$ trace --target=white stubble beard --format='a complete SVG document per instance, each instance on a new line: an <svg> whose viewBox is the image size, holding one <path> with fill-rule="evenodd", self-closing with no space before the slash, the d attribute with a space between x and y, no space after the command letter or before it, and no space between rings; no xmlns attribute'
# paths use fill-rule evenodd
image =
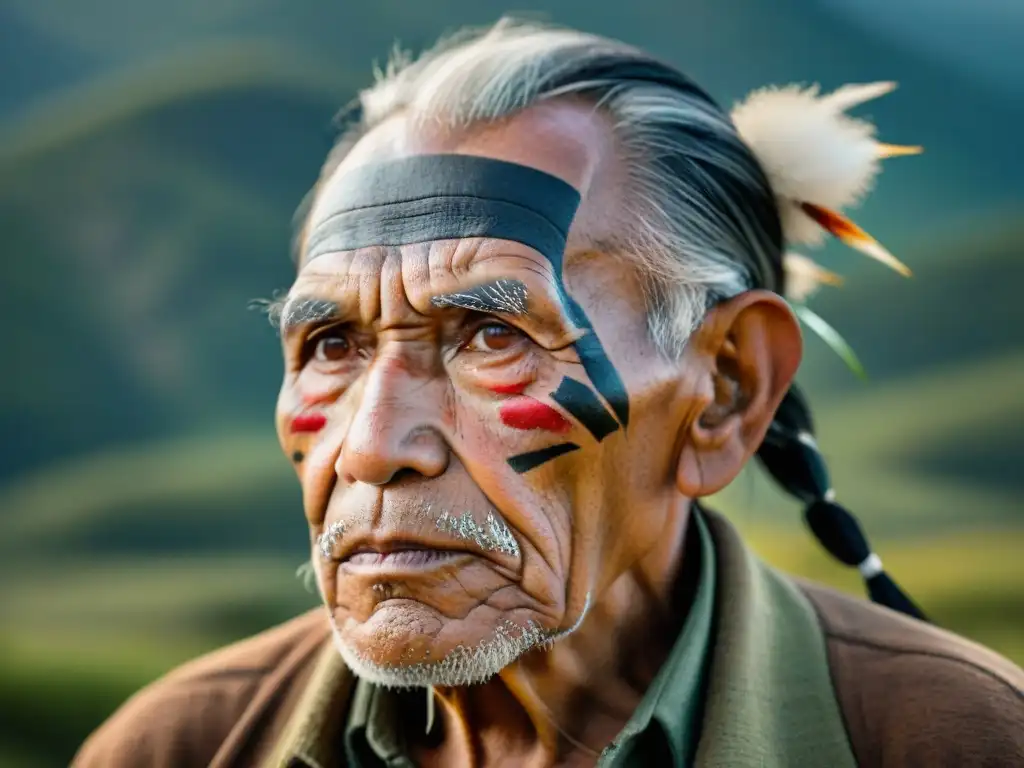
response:
<svg viewBox="0 0 1024 768"><path fill-rule="evenodd" d="M531 620L524 627L504 618L491 636L470 647L458 645L442 658L410 664L381 664L368 659L346 644L335 627L333 631L334 644L346 664L358 677L374 684L390 688L458 687L485 683L528 652L540 647L549 646L573 633L582 625L591 604L591 596L588 592L581 615L570 628L562 631L547 630Z"/></svg>

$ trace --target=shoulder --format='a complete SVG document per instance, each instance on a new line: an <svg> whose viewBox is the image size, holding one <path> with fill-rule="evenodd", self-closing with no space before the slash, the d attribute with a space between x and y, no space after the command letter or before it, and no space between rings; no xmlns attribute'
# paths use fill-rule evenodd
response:
<svg viewBox="0 0 1024 768"><path fill-rule="evenodd" d="M813 584L797 582L816 609L826 637L832 677L858 762L882 768L917 765L971 767L1024 765L1024 672L1010 661L969 640L870 603Z"/></svg>
<svg viewBox="0 0 1024 768"><path fill-rule="evenodd" d="M263 710L281 689L289 685L321 647L329 632L322 609L316 609L283 624L194 660L174 670L132 696L83 744L73 762L74 768L131 768L144 766L156 768L207 765L243 719L253 710Z"/></svg>

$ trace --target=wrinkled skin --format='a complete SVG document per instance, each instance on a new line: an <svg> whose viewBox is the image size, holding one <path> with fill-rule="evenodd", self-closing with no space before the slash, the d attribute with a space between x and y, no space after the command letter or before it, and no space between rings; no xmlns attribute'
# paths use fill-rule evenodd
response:
<svg viewBox="0 0 1024 768"><path fill-rule="evenodd" d="M532 108L499 127L433 136L397 117L366 136L319 189L305 232L314 232L330 218L332 181L365 162L412 154L450 152L481 155L537 167L572 184L583 196L565 255L564 287L586 313L629 394L630 424L599 441L569 414L567 430L510 428L499 416L513 389L559 410L550 396L564 376L590 384L573 344L581 335L555 289L557 277L546 257L517 242L475 239L331 253L303 262L288 298L313 297L336 305L334 316L297 323L283 333L285 373L276 424L283 448L296 461L320 588L342 650L381 674L442 661L458 650L484 646L503 626L534 627L550 635L576 629L552 647L533 649L481 686L437 688L446 735L441 747L415 747L422 764L587 764L621 729L670 649L681 620L669 597L680 569L691 499L717 492L735 477L759 443L800 359L800 335L786 304L772 294L751 291L711 311L680 360L665 360L648 336L642 287L628 262L601 252L600 243L616 226L622 173L608 126L588 107L566 103ZM527 290L529 311L521 316L493 315L434 305L431 299L497 279L519 279ZM436 519L445 512L483 524L489 512L509 528L519 552L499 551L439 530ZM523 474L512 470L508 457L568 441L581 447ZM364 552L413 547L433 552L415 562L388 564ZM294 434L292 419L310 411L324 417L322 428ZM318 539L333 522L344 525L325 560L318 552Z"/></svg>

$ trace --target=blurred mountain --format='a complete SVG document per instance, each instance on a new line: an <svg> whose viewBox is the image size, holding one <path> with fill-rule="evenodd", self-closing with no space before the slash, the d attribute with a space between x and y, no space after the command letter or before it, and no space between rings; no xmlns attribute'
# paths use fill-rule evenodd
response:
<svg viewBox="0 0 1024 768"><path fill-rule="evenodd" d="M638 43L688 70L726 103L767 82L822 82L826 88L852 81L897 79L904 91L870 108L891 140L923 143L942 160L928 166L942 173L917 191L926 198L913 214L935 215L935 201L962 208L981 191L980 208L989 197L1017 195L1024 158L1007 150L1016 140L1013 118L1020 119L1024 105L979 88L972 71L956 65L966 48L1001 62L1014 25L993 23L999 16L979 6L969 40L950 39L967 7L957 15L948 1L916 14L904 3L873 14L867 26L848 0L684 0L639 0L627 5L576 0L560 0L543 13L526 13ZM258 40L291 47L323 62L322 75L340 83L346 73L356 73L358 82L367 82L370 62L384 57L395 40L416 48L461 25L489 23L510 8L497 0L454 0L417 4L388 0L377 3L290 3L283 0L184 0L171 4L100 0L84 4L69 0L7 0L10 35L17 34L18 66L11 66L4 87L24 94L11 113L29 111L35 102L56 98L64 91L89 84L99 77L132 70L200 46ZM936 39L948 55L934 56L903 44L899 31L911 28ZM18 84L29 80L38 86L31 91ZM36 72L51 72L43 82Z"/></svg>
<svg viewBox="0 0 1024 768"><path fill-rule="evenodd" d="M266 46L239 45L192 51L189 56L79 89L8 132L0 150L0 221L9 255L0 266L6 297L0 305L0 319L19 332L4 336L2 353L18 362L18 374L0 380L0 428L20 438L5 445L0 463L4 477L77 452L269 414L276 385L276 341L268 324L246 303L288 284L291 274L287 253L290 213L314 175L328 143L327 119L341 95L298 56Z"/></svg>

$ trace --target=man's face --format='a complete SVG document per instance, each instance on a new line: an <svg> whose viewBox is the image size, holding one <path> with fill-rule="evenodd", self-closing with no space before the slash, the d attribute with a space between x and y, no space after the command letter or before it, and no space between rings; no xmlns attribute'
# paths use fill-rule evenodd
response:
<svg viewBox="0 0 1024 768"><path fill-rule="evenodd" d="M307 238L331 224L333 184L354 166L411 154L466 153L528 165L564 179L583 194L562 268L525 244L480 238L326 253L304 261L281 313L285 374L276 415L281 444L298 469L321 592L332 617L339 649L358 674L390 685L455 685L487 679L527 650L580 623L590 601L653 548L673 511L675 461L682 408L679 367L661 358L648 335L643 292L629 265L581 245L599 239L601 223L611 221L617 207L617 171L607 129L589 108L553 104L526 112L499 128L458 138L424 139L394 120L366 137L320 190L308 223Z"/></svg>

